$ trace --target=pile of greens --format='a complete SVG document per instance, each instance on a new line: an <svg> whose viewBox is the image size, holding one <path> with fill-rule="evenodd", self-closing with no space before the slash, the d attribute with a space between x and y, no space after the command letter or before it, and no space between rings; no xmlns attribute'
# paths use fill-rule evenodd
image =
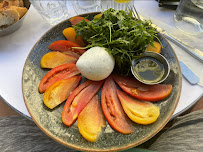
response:
<svg viewBox="0 0 203 152"><path fill-rule="evenodd" d="M153 45L154 38L158 38L156 36L157 32L155 28L151 27L151 21L143 21L132 18L132 11L128 12L121 10L117 11L111 8L102 12L102 16L99 18L95 18L91 21L87 22L84 20L74 26L77 33L82 36L82 38L90 44L85 48L90 48L95 46L99 46L107 48L107 51L112 54L116 61L115 72L125 75L129 73L131 62L134 58L138 56L145 51L148 44Z"/></svg>

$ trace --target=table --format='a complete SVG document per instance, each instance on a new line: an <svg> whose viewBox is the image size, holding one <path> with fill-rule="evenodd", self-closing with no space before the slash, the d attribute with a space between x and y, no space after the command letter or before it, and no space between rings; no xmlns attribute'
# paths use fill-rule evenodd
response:
<svg viewBox="0 0 203 152"><path fill-rule="evenodd" d="M47 24L31 5L23 24L19 30L11 34L6 36L0 37L0 97L10 106L15 110L26 117L31 118L29 114L24 103L22 92L22 73L24 64L27 57L30 51L39 38L48 30L53 26ZM182 90L180 100L176 109L172 117L174 117L180 114L196 103L196 102L203 94L203 87L196 85L190 85L183 77L182 84ZM135 5L139 13L140 12L145 13L145 15L149 15L154 18L164 22L172 26L173 21L173 17L174 11L160 8L158 8L158 3L155 1L145 1L143 2L139 1L135 1ZM174 44L170 42L176 53L178 58L185 62L185 64L190 65L191 68L194 65L199 65L199 67L203 67L203 63L200 62L179 48ZM71 17L75 15L70 2L68 2L69 10L69 16ZM196 69L191 69L198 71L203 69L194 68ZM202 74L198 77L203 76Z"/></svg>

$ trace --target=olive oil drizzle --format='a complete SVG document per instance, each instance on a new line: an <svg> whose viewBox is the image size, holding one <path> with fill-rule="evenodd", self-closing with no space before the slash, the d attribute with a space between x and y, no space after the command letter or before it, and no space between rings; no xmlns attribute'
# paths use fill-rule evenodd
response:
<svg viewBox="0 0 203 152"><path fill-rule="evenodd" d="M153 58L147 57L143 57L145 58L142 58L136 61L135 66L133 66L133 69L134 73L138 78L147 83L156 82L160 81L164 75L165 71L164 69L164 65L157 60Z"/></svg>

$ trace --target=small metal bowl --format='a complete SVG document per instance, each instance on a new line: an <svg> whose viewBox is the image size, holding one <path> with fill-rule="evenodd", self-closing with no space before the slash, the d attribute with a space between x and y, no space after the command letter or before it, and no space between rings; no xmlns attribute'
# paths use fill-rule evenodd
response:
<svg viewBox="0 0 203 152"><path fill-rule="evenodd" d="M170 67L168 62L164 56L158 53L152 52L147 52L149 51L145 52L138 57L133 60L132 62L131 71L135 78L141 82L145 84L147 84L151 85L160 83L164 81L168 76L170 71Z"/></svg>
<svg viewBox="0 0 203 152"><path fill-rule="evenodd" d="M21 19L12 25L6 28L0 29L0 36L8 35L16 31L20 28L23 23L24 20L27 13L21 18ZM30 4L29 0L23 0L24 4L24 8L25 6L29 11L30 5Z"/></svg>

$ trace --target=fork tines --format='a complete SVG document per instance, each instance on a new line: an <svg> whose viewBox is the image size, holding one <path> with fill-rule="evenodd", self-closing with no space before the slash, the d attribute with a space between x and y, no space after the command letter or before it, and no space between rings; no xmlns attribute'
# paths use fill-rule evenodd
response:
<svg viewBox="0 0 203 152"><path fill-rule="evenodd" d="M133 16L139 20L141 20L141 19L134 5L131 7L129 7L129 10L132 10L132 14L135 15Z"/></svg>

